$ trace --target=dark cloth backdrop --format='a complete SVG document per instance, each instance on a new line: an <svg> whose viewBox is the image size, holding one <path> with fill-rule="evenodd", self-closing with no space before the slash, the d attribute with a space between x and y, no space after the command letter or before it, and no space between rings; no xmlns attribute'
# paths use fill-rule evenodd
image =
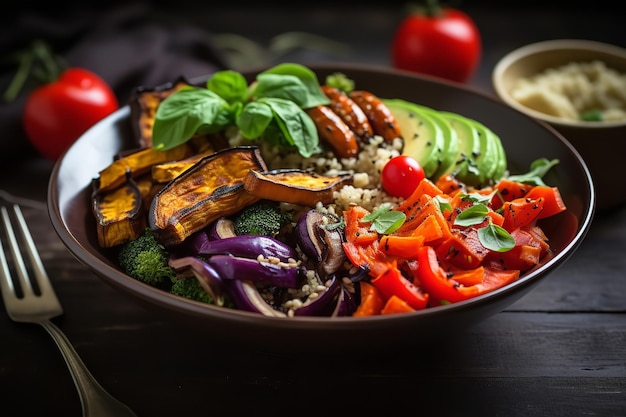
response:
<svg viewBox="0 0 626 417"><path fill-rule="evenodd" d="M226 66L212 42L211 32L204 27L190 22L149 3L126 3L114 6L102 7L73 6L67 10L56 8L30 8L26 11L5 13L2 22L0 41L0 87L4 93L17 69L16 65L8 60L11 54L26 47L36 38L44 40L71 66L86 68L98 74L113 88L121 105L126 104L133 89L139 86L155 86L172 81L181 76L192 78L207 75ZM20 119L27 92L34 86L29 83L16 101L10 103L2 102L0 110L0 160L4 163L19 161L21 156L34 151L25 136Z"/></svg>

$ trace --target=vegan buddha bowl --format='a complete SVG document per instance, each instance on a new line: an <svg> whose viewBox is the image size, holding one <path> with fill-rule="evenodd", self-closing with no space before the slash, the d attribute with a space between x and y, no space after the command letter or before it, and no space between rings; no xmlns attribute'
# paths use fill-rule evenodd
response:
<svg viewBox="0 0 626 417"><path fill-rule="evenodd" d="M199 81L176 80L164 86L137 88L130 104L92 128L57 162L49 186L50 217L60 237L72 253L106 282L166 314L234 341L254 341L257 346L284 347L354 346L361 344L418 343L425 335L460 329L498 312L528 292L540 279L563 263L583 240L592 218L595 197L588 170L576 151L557 134L479 92L396 70L346 64L309 66L286 63L247 73L221 71Z"/></svg>

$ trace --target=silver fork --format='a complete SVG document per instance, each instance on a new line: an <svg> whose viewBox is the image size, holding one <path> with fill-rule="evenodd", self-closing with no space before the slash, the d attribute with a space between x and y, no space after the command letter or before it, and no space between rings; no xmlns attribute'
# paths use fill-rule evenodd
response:
<svg viewBox="0 0 626 417"><path fill-rule="evenodd" d="M25 221L20 208L17 204L11 204L13 217L5 205L0 207L7 243L10 249L17 277L15 281L11 278L11 271L0 238L0 287L6 310L13 321L17 322L41 324L52 337L59 348L66 362L78 391L82 406L83 417L136 417L133 411L127 406L111 396L93 377L80 358L65 335L50 319L62 315L63 310L50 282ZM28 257L34 278L34 283L31 279L20 246ZM15 220L16 225L21 237L17 237L12 224L12 216Z"/></svg>

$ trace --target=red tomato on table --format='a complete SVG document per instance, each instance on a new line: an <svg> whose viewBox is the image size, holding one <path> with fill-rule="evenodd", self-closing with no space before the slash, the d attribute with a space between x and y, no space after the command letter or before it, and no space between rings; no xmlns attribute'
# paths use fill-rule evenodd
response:
<svg viewBox="0 0 626 417"><path fill-rule="evenodd" d="M52 160L58 159L64 151L68 149L78 137L94 124L118 109L118 102L114 93L107 83L94 73L82 68L71 68L62 72L59 78L52 82L38 87L30 93L25 104L22 121L28 138L39 153Z"/></svg>
<svg viewBox="0 0 626 417"><path fill-rule="evenodd" d="M481 54L481 39L480 34L473 20L466 14L459 10L452 8L439 7L436 2L429 1L425 9L412 12L401 22L394 35L392 42L391 54L392 64L395 68L430 75L461 83L467 82L474 73L479 63Z"/></svg>

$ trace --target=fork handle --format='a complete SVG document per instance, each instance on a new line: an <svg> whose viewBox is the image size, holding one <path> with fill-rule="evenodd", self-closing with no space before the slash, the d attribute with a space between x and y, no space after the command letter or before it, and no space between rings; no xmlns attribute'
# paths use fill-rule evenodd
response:
<svg viewBox="0 0 626 417"><path fill-rule="evenodd" d="M50 321L44 321L40 323L52 337L61 351L79 393L84 417L137 417L130 409L130 408L113 397L99 384L89 371L65 335L55 324Z"/></svg>

